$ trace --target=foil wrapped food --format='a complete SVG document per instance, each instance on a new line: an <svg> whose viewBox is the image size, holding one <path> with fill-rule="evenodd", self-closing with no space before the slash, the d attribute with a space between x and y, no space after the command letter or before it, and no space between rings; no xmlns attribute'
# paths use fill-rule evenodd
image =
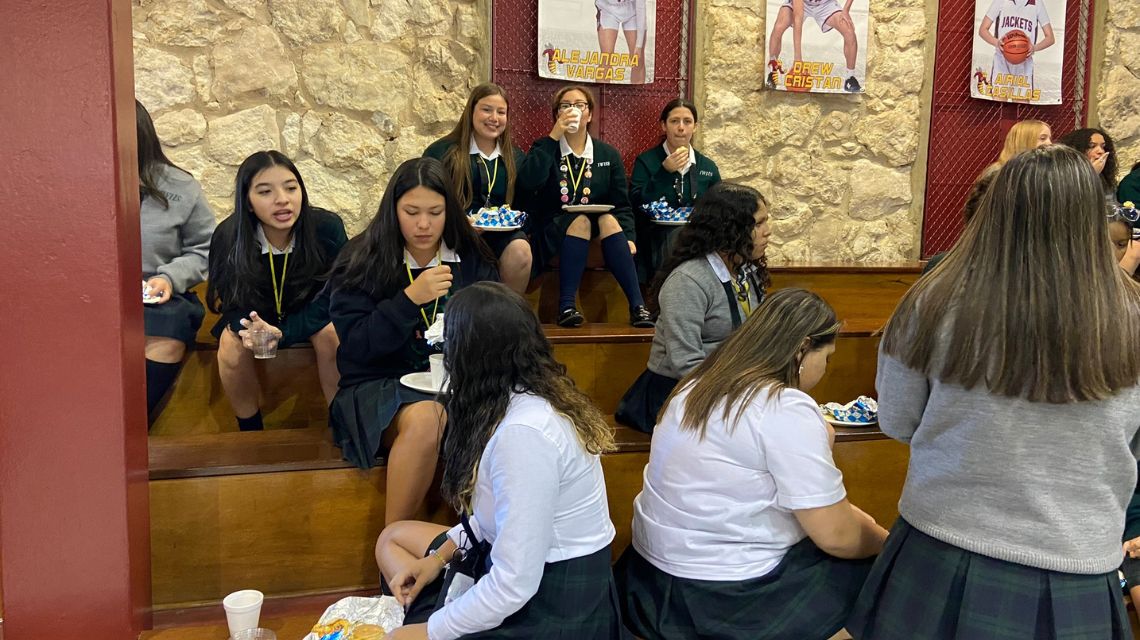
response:
<svg viewBox="0 0 1140 640"><path fill-rule="evenodd" d="M675 208L669 205L663 197L656 201L642 205L642 207L653 220L660 222L687 222L693 210L693 207L679 207Z"/></svg>
<svg viewBox="0 0 1140 640"><path fill-rule="evenodd" d="M877 422L878 414L878 405L875 399L865 396L859 396L858 398L844 405L834 402L819 405L824 417L836 421L863 424L869 424Z"/></svg>
<svg viewBox="0 0 1140 640"><path fill-rule="evenodd" d="M391 595L373 598L365 597L346 597L328 607L311 632L301 640L381 640L385 634L402 625L404 616L402 608Z"/></svg>
<svg viewBox="0 0 1140 640"><path fill-rule="evenodd" d="M472 217L473 224L477 227L486 228L509 228L521 226L525 223L527 216L526 212L510 209L509 205L502 205L498 207L488 207L477 210Z"/></svg>

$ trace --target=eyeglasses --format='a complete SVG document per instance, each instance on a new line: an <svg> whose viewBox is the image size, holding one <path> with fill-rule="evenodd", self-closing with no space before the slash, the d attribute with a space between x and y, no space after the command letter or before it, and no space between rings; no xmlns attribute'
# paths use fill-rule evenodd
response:
<svg viewBox="0 0 1140 640"><path fill-rule="evenodd" d="M584 101L570 103L564 102L558 104L558 111L565 111L571 108L576 108L580 110L584 111L589 108L589 104Z"/></svg>

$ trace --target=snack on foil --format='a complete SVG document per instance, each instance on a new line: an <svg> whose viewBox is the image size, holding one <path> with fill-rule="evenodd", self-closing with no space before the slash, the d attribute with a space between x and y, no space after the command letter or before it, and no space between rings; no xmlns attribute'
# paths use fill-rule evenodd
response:
<svg viewBox="0 0 1140 640"><path fill-rule="evenodd" d="M875 399L865 396L859 396L858 398L844 405L835 402L819 405L824 417L837 421L864 424L869 424L877 422L878 405Z"/></svg>
<svg viewBox="0 0 1140 640"><path fill-rule="evenodd" d="M650 217L659 222L687 222L693 210L693 207L681 207L675 208L671 207L663 197L656 201L642 205L642 207Z"/></svg>
<svg viewBox="0 0 1140 640"><path fill-rule="evenodd" d="M504 204L498 207L486 207L478 209L473 215L473 224L478 227L487 228L509 228L523 225L527 217L525 212L510 209L509 205Z"/></svg>
<svg viewBox="0 0 1140 640"><path fill-rule="evenodd" d="M349 597L341 599L326 610L312 630L303 640L380 640L389 632L403 624L403 609L391 595L373 598L359 597Z"/></svg>

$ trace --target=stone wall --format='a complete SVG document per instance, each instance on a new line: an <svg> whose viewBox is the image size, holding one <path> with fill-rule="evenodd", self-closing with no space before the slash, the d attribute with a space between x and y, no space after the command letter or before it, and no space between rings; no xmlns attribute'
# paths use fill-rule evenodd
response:
<svg viewBox="0 0 1140 640"><path fill-rule="evenodd" d="M219 220L233 210L233 184L237 165L253 151L277 148L295 160L314 203L342 214L351 236L363 229L376 210L388 178L402 160L420 155L425 147L453 126L470 89L486 77L487 10L478 0L132 0L136 94L151 113L170 159L199 178Z"/></svg>
<svg viewBox="0 0 1140 640"><path fill-rule="evenodd" d="M1135 0L1107 0L1109 6L1105 27L1105 58L1101 73L1101 81L1096 93L1099 123L1115 140L1120 178L1136 163L1140 161L1140 3Z"/></svg>
<svg viewBox="0 0 1140 640"><path fill-rule="evenodd" d="M798 94L765 90L761 87L766 59L765 3L757 0L711 0L705 4L697 81L703 85L702 150L717 161L723 177L758 188L770 200L774 235L767 255L773 263L799 260L881 262L918 258L921 217L921 181L913 180L920 147L920 97L926 69L925 38L927 33L926 0L870 0L869 43L859 43L869 54L865 95Z"/></svg>

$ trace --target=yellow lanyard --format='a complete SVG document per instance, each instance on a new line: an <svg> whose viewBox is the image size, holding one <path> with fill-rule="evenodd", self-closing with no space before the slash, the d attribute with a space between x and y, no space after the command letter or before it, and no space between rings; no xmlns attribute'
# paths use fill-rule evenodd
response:
<svg viewBox="0 0 1140 640"><path fill-rule="evenodd" d="M746 279L741 286L734 278L730 278L730 282L739 303L743 311L746 318L750 316L752 310L749 298L749 287Z"/></svg>
<svg viewBox="0 0 1140 640"><path fill-rule="evenodd" d="M278 321L280 321L282 314L283 293L284 289L287 270L288 260L291 251L286 251L283 263L283 270L279 287L276 277L272 250L270 250L268 255L274 294L276 312L278 317Z"/></svg>
<svg viewBox="0 0 1140 640"><path fill-rule="evenodd" d="M494 173L492 174L491 169L487 166L487 162L479 155L479 159L483 166L489 181L487 188L487 193L488 203L491 196L493 188L497 179L497 173L499 164L497 159L493 161L494 163Z"/></svg>
<svg viewBox="0 0 1140 640"><path fill-rule="evenodd" d="M572 185L574 188L573 195L571 198L571 203L577 197L578 191L587 162L583 157L579 170L577 178L574 175L571 168L568 172ZM566 162L569 169L569 161L570 156L566 156Z"/></svg>
<svg viewBox="0 0 1140 640"><path fill-rule="evenodd" d="M434 303L430 322L426 313L422 307L419 309L422 317L425 323L426 328L430 328L434 323L437 315L439 300L438 296ZM414 278L411 272L410 266L405 259L405 265L410 285L414 283ZM436 260L439 265L442 265L441 251L437 249L437 256Z"/></svg>

